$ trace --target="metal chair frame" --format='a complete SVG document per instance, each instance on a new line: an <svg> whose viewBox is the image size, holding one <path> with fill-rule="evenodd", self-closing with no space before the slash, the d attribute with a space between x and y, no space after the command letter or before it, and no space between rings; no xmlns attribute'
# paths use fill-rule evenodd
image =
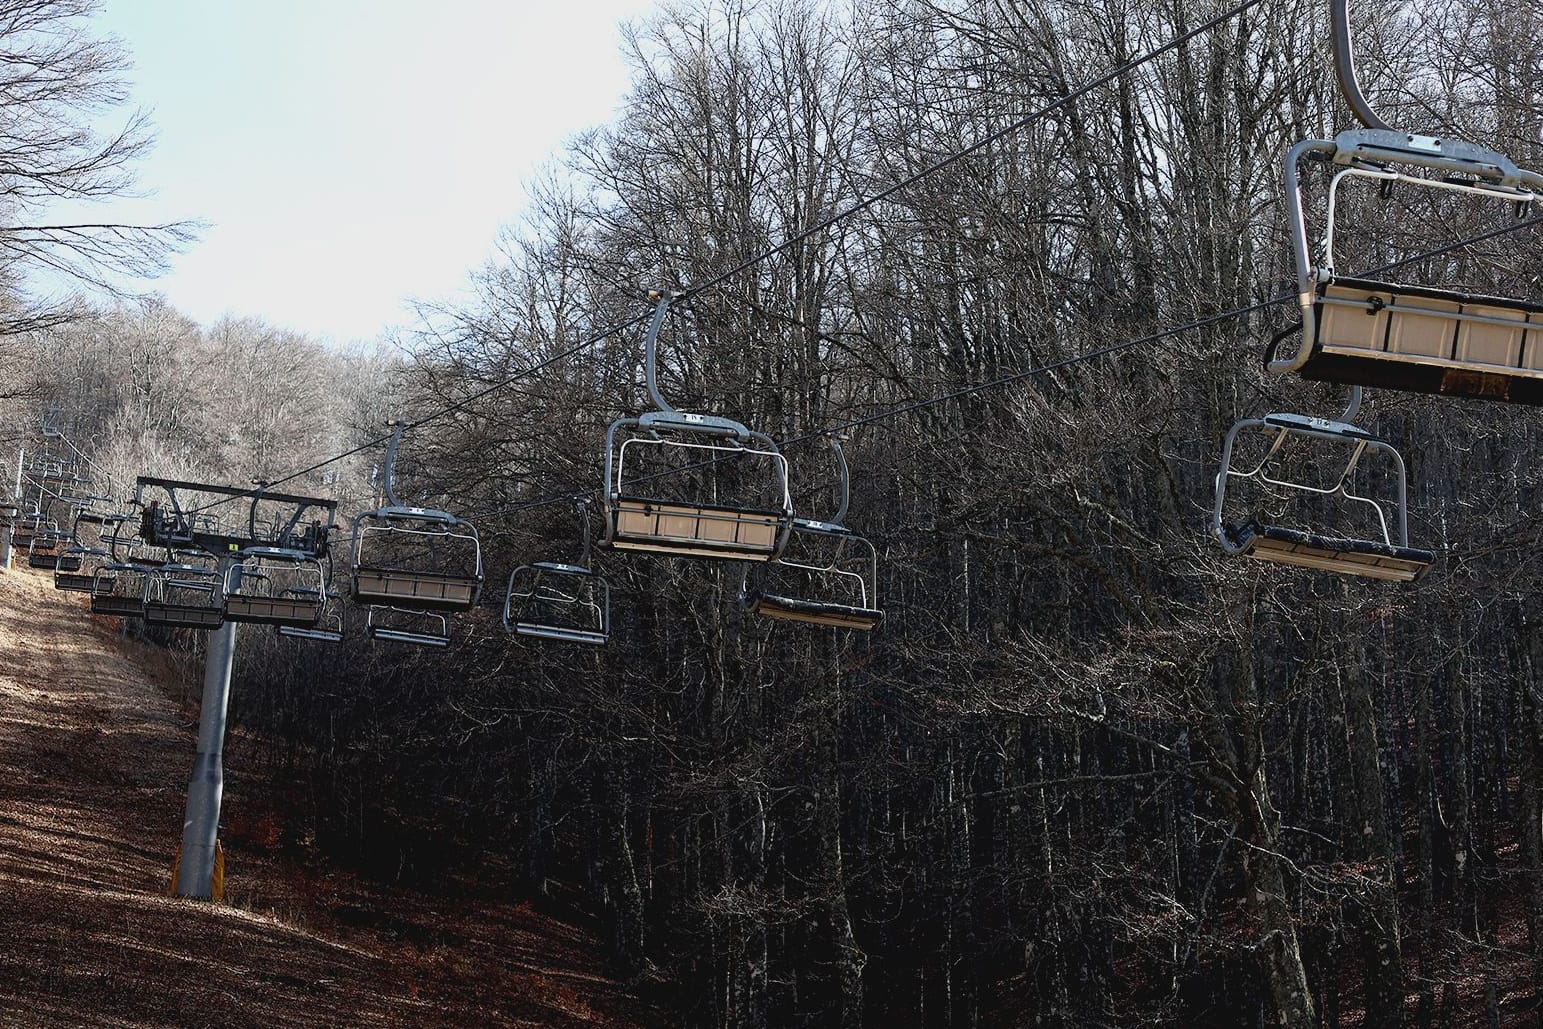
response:
<svg viewBox="0 0 1543 1029"><path fill-rule="evenodd" d="M741 584L741 602L756 614L771 619L870 631L882 623L883 614L877 603L878 573L877 551L871 542L844 525L850 498L850 471L839 439L829 436L829 445L835 456L839 473L839 506L831 520L794 519L791 541L781 557L755 573L747 568ZM800 596L777 589L766 580L775 568L793 569L803 573L809 583L819 586L821 596ZM826 560L797 559L805 551L824 549Z"/></svg>
<svg viewBox="0 0 1543 1029"><path fill-rule="evenodd" d="M475 526L445 511L401 505L394 491L395 457L406 423L393 422L394 430L386 453L383 483L387 506L360 514L353 520L352 575L352 596L356 603L409 610L454 612L467 611L476 605L484 578L480 542ZM418 536L428 540L451 542L466 553L465 573L448 573L397 566L371 557L367 542L372 534L382 539Z"/></svg>
<svg viewBox="0 0 1543 1029"><path fill-rule="evenodd" d="M218 629L225 619L222 577L218 568L179 562L164 564L148 571L144 581L143 606L145 624L206 630Z"/></svg>
<svg viewBox="0 0 1543 1029"><path fill-rule="evenodd" d="M655 292L656 306L645 340L645 366L648 392L657 410L616 420L608 429L602 474L603 532L601 544L618 549L744 561L773 561L785 546L794 521L787 462L772 438L727 417L679 412L664 399L657 385L657 336L674 294ZM724 460L760 459L770 465L777 507L767 509L640 495L629 487L645 478L627 479L627 452L641 446L683 449L707 455L703 461L688 467L711 467ZM636 429L644 435L620 438ZM648 479L668 478L661 474Z"/></svg>
<svg viewBox="0 0 1543 1029"><path fill-rule="evenodd" d="M1363 128L1342 131L1332 140L1305 140L1288 151L1284 175L1286 207L1297 271L1302 331L1296 354L1268 357L1268 368L1277 373L1295 371L1307 379L1543 405L1543 303L1338 275L1333 250L1340 183L1351 177L1444 190L1479 198L1508 201L1519 209L1543 200L1543 174L1523 169L1498 152L1457 139L1396 131L1380 118L1363 96L1354 69L1347 0L1331 0L1336 70L1342 92ZM1339 168L1329 182L1322 260L1315 260L1304 215L1300 171L1308 159L1327 160Z"/></svg>
<svg viewBox="0 0 1543 1029"><path fill-rule="evenodd" d="M1339 421L1288 413L1275 413L1238 420L1225 435L1212 512L1211 532L1227 553L1292 566L1321 569L1391 581L1412 581L1423 576L1434 559L1434 553L1409 547L1407 519L1407 472L1398 449L1348 421L1359 407L1360 389L1356 388L1346 412ZM1382 538L1370 541L1255 523L1235 527L1223 521L1228 485L1234 480L1254 480L1281 491L1331 497L1372 508ZM1350 455L1331 485L1318 485L1271 473L1271 465L1292 442L1311 438L1350 446ZM1379 501L1352 489L1353 475L1369 450L1388 457L1395 472L1395 498ZM1249 468L1234 469L1233 447L1242 432L1259 431L1274 435L1263 457ZM1388 504L1395 518L1390 525Z"/></svg>
<svg viewBox="0 0 1543 1029"><path fill-rule="evenodd" d="M277 625L275 631L278 636L302 639L320 642L337 643L343 639L345 626L341 599L338 593L329 585L323 598L320 617L314 625L307 627L284 624Z"/></svg>
<svg viewBox="0 0 1543 1029"><path fill-rule="evenodd" d="M590 645L603 645L608 641L610 629L610 591L608 582L589 566L590 538L586 503L577 504L582 542L580 557L575 563L535 562L517 567L511 573L506 592L502 618L505 629L514 635ZM583 616L564 621L543 613L569 611Z"/></svg>
<svg viewBox="0 0 1543 1029"><path fill-rule="evenodd" d="M321 617L326 591L326 578L321 562L301 551L272 547L252 547L239 552L240 560L227 567L223 585L225 619L232 622L284 626L306 629L316 626Z"/></svg>

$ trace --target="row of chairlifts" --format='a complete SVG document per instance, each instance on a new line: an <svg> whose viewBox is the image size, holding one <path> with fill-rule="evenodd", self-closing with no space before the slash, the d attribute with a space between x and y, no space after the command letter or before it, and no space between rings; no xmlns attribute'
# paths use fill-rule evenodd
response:
<svg viewBox="0 0 1543 1029"><path fill-rule="evenodd" d="M106 515L102 536L107 556L97 564L89 588L93 613L143 618L147 625L211 631L228 622L274 626L280 634L340 640L341 625L333 626L326 616L331 598L324 563L336 505L334 501L250 491L141 477L134 497L139 519L127 514ZM214 518L196 511L184 511L181 500L188 493L251 497L246 529L225 528ZM259 512L267 504L286 510L288 516L260 524ZM145 503L146 489L164 492L165 499ZM314 508L325 516L302 524L303 517Z"/></svg>
<svg viewBox="0 0 1543 1029"><path fill-rule="evenodd" d="M839 475L840 505L826 521L794 517L787 461L772 438L722 416L679 412L663 399L657 384L657 337L674 296L661 293L645 339L646 382L656 410L618 420L608 430L604 463L602 544L616 550L735 561L745 565L739 599L755 614L777 620L868 630L883 621L877 602L877 555L871 543L844 525L851 475L839 441L830 440ZM273 625L282 635L326 641L342 638L340 601L324 563L336 502L141 477L133 501L140 514L78 515L74 533L32 525L28 544L41 540L58 588L90 593L93 612L144 619L149 624L209 631L229 622ZM385 504L353 521L351 598L366 609L366 634L375 639L440 648L450 643L450 618L475 607L484 581L480 542L474 525L446 511L402 504L395 492L396 458L406 424L394 422L382 475ZM582 549L576 562L533 561L511 572L502 613L506 629L519 636L599 646L610 636L610 585L590 564L588 505L578 508ZM181 502L185 493L251 497L247 527L239 533ZM259 525L259 506L265 502L289 505L289 518L272 525ZM100 544L82 543L79 524L96 522ZM301 525L303 514L314 506L328 518ZM163 496L146 503L147 489Z"/></svg>
<svg viewBox="0 0 1543 1029"><path fill-rule="evenodd" d="M1418 580L1435 560L1433 552L1408 546L1406 466L1396 448L1353 423L1364 386L1543 405L1543 304L1454 290L1441 283L1404 284L1368 273L1346 274L1335 263L1335 245L1345 186L1355 182L1375 182L1384 201L1400 186L1449 194L1483 204L1499 201L1519 218L1543 198L1543 175L1520 168L1504 154L1459 139L1396 131L1375 112L1357 81L1351 38L1349 0L1330 0L1332 44L1339 87L1361 128L1299 143L1288 152L1284 172L1285 200L1297 275L1301 324L1275 336L1265 354L1268 371L1352 387L1350 405L1337 421L1284 412L1239 420L1225 436L1211 529L1228 553L1276 563L1396 581ZM1330 167L1323 205L1321 247L1311 243L1301 175L1313 163ZM1252 511L1240 520L1227 517L1243 487ZM1281 354L1281 344L1296 334L1296 351Z"/></svg>

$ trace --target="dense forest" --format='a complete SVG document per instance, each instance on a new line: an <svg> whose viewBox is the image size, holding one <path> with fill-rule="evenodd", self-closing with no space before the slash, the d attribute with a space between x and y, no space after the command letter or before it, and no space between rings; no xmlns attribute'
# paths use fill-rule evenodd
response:
<svg viewBox="0 0 1543 1029"><path fill-rule="evenodd" d="M334 647L241 631L232 721L294 786L289 836L335 861L434 890L484 883L603 919L618 963L687 1026L1501 1026L1543 1020L1543 608L1539 608L1537 420L1525 407L1373 390L1360 417L1408 461L1410 540L1438 556L1421 582L1385 583L1229 558L1207 534L1222 438L1234 419L1267 411L1337 414L1344 391L1264 371L1265 344L1298 317L1280 178L1286 149L1351 123L1333 83L1324 0L1110 0L890 0L884 5L699 0L665 4L626 36L632 84L615 120L579 135L553 161L466 304L424 305L416 331L343 351L250 318L200 326L154 299L45 304L18 284L35 253L0 230L7 265L3 379L15 441L46 411L122 490L140 473L238 484L273 479L380 437L386 418L423 420L404 440L397 491L478 526L488 586L444 653L369 641L356 628ZM613 592L612 641L603 649L515 640L500 625L504 580L515 565L577 553L572 498L596 490L608 423L645 408L641 337L655 288L686 290L661 331L661 389L683 409L725 414L785 442L797 510L817 519L836 507L836 470L820 434L848 425L852 526L877 544L883 626L872 634L768 622L738 605L738 567L596 550ZM1471 139L1543 167L1543 8L1475 0L1380 0L1356 10L1367 90L1394 124ZM1356 196L1339 252L1365 268L1515 222L1504 205L1445 205L1390 189ZM1420 261L1398 274L1543 301L1543 247L1529 226ZM289 484L360 510L376 503L382 450L375 445ZM14 75L0 85L0 135L46 130ZM120 257L150 262L185 229L161 226ZM102 53L94 84L49 105L94 103L119 73ZM8 2L0 36L24 38L26 11L80 5ZM26 220L25 172L3 168L7 207ZM1216 25L1147 61L1138 59L1228 11Z"/></svg>

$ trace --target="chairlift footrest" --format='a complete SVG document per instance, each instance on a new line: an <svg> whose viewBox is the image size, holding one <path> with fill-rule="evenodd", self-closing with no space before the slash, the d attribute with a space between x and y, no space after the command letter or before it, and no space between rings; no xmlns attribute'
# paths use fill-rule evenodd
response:
<svg viewBox="0 0 1543 1029"><path fill-rule="evenodd" d="M880 610L762 593L749 597L750 608L756 615L778 620L870 631L882 623L884 613Z"/></svg>
<svg viewBox="0 0 1543 1029"><path fill-rule="evenodd" d="M1245 557L1298 567L1320 569L1391 581L1413 582L1423 576L1435 559L1432 551L1390 545L1383 542L1332 537L1284 527L1250 525L1228 532Z"/></svg>
<svg viewBox="0 0 1543 1029"><path fill-rule="evenodd" d="M533 638L597 646L604 645L608 642L608 634L599 631L587 630L529 622L516 622L513 629L517 635Z"/></svg>

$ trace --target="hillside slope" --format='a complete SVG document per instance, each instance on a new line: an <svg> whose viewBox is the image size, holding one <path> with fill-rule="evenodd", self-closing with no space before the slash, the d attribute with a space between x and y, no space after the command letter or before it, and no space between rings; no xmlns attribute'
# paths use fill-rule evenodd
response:
<svg viewBox="0 0 1543 1029"><path fill-rule="evenodd" d="M340 872L324 872L278 855L256 835L231 832L233 818L253 819L271 798L261 778L228 760L225 823L229 897L223 906L166 897L197 730L143 669L155 656L117 638L115 619L94 618L81 595L56 592L48 575L15 569L0 572L0 1025L139 1026L485 1025L618 1027L656 1024L639 1002L605 972L602 945L585 932L515 904L438 901L368 885Z"/></svg>

